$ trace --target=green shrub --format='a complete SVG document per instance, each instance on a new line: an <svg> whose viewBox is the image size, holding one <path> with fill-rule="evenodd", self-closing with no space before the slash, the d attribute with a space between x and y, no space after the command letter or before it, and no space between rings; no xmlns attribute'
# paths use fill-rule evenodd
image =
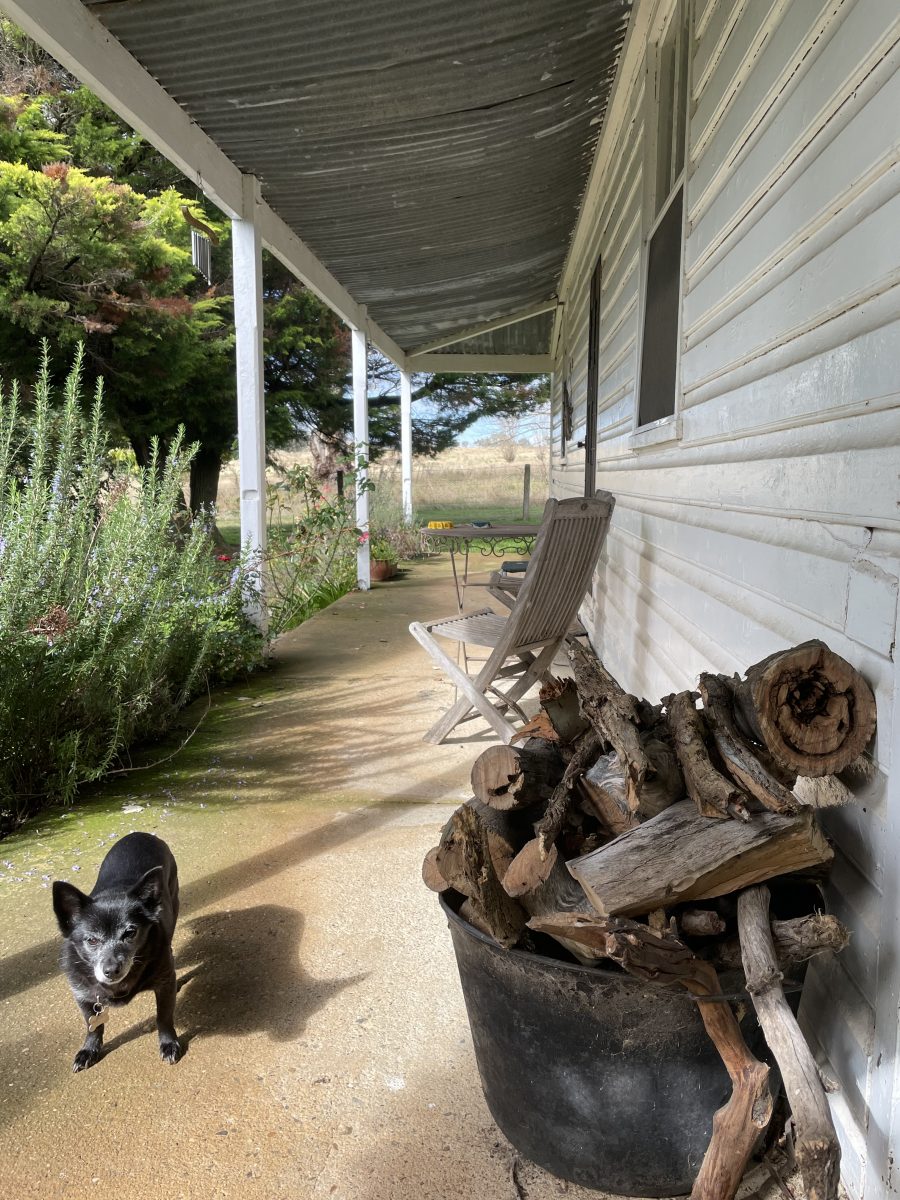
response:
<svg viewBox="0 0 900 1200"><path fill-rule="evenodd" d="M70 801L80 783L101 777L129 743L163 733L180 707L214 678L230 678L258 664L264 647L262 636L243 614L243 598L250 581L241 562L217 562L207 527L184 512L181 484L192 454L179 441L138 475L117 468L106 447L99 385L88 418L82 412L81 355L66 382L61 406L56 403L45 358L28 414L23 413L16 389L0 394L0 705L0 833L49 800Z"/></svg>
<svg viewBox="0 0 900 1200"><path fill-rule="evenodd" d="M269 488L266 566L266 591L270 614L270 632L273 636L292 628L355 587L357 582L356 553L360 534L355 522L351 475L346 495L325 492L307 466L283 468L279 481Z"/></svg>

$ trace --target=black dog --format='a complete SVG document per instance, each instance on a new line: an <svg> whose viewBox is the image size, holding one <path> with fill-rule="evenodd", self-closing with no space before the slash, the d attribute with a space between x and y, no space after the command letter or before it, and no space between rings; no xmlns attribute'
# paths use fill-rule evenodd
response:
<svg viewBox="0 0 900 1200"><path fill-rule="evenodd" d="M78 1072L96 1064L102 1053L103 1029L109 1005L125 1005L140 991L153 990L156 996L157 1024L161 1059L175 1064L183 1054L174 1027L176 980L171 944L179 909L177 867L169 847L155 835L139 832L127 835L113 846L102 863L95 886L89 897L67 882L57 881L53 883L53 905L59 927L66 939L60 961L88 1028L84 1043L75 1057L73 1069Z"/></svg>

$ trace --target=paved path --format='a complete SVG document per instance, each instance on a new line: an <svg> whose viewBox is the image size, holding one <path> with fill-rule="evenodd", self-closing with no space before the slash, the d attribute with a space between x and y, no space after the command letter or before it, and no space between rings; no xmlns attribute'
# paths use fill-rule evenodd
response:
<svg viewBox="0 0 900 1200"><path fill-rule="evenodd" d="M405 629L411 619L454 610L445 563L429 562L366 596L351 594L281 642L273 670L216 695L206 721L186 748L168 763L120 777L68 811L47 814L0 846L0 1199L159 1200L260 1197L264 1200L502 1200L598 1197L522 1164L520 1194L510 1180L511 1148L493 1124L482 1098L447 930L434 899L419 882L420 860L452 808L467 795L467 776L478 746L426 747L420 737L451 694ZM168 1067L158 1061L149 995L113 1013L105 1058L77 1077L69 1068L81 1037L80 1018L59 972L49 887L52 878L68 878L88 891L110 841L135 828L156 832L170 843L179 861L183 906L175 946L180 975L189 977L179 996L175 1022L190 1044L182 1063Z"/></svg>

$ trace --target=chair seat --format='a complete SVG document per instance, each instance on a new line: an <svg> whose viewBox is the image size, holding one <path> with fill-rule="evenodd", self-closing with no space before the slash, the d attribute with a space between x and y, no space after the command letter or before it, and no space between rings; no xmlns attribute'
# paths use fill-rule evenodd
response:
<svg viewBox="0 0 900 1200"><path fill-rule="evenodd" d="M474 612L441 619L435 622L429 622L426 627L429 631L437 636L464 643L494 648L502 636L509 618L497 614L492 609L486 608Z"/></svg>

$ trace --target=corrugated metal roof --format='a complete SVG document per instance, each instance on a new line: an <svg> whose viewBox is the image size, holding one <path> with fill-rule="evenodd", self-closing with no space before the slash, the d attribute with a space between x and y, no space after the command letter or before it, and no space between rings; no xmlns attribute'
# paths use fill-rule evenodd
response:
<svg viewBox="0 0 900 1200"><path fill-rule="evenodd" d="M106 26L241 169L259 176L265 198L403 349L528 308L553 296L572 232L630 13L628 0L331 0L328 4L306 0L84 0ZM518 350L546 353L548 321L528 321L518 335ZM510 327L496 332L497 348L511 338ZM494 348L493 335L481 335L479 346Z"/></svg>
<svg viewBox="0 0 900 1200"><path fill-rule="evenodd" d="M458 354L477 355L496 354L523 355L535 352L534 347L545 349L549 346L554 320L554 312L548 311L519 322L485 333L473 336L441 348L437 352L443 355Z"/></svg>

